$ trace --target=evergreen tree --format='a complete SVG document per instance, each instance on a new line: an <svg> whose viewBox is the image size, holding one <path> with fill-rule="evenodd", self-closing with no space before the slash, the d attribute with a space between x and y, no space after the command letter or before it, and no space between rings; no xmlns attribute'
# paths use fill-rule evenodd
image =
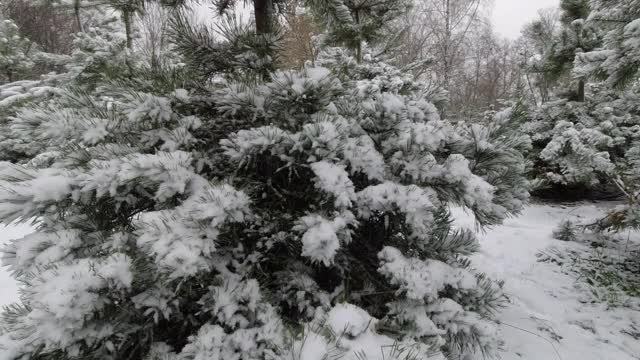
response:
<svg viewBox="0 0 640 360"><path fill-rule="evenodd" d="M640 146L637 132L640 126L637 116L639 94L638 85L638 72L640 68L640 0L591 0L591 6L593 11L588 20L592 24L601 28L604 34L602 47L576 56L574 74L577 76L599 80L603 79L606 86L613 90L622 91L624 94L617 103L626 107L621 117L632 120L625 123L631 126L621 126L615 131L625 138L624 145L617 153L617 159L614 160L615 170L613 182L627 201L598 222L595 227L598 231L619 231L625 229L640 229L640 153ZM611 119L619 119L621 114L614 114Z"/></svg>
<svg viewBox="0 0 640 360"><path fill-rule="evenodd" d="M3 262L23 285L20 301L5 310L0 325L0 359L110 359L187 360L311 359L349 354L372 359L403 359L414 353L456 359L474 353L495 356L499 343L492 315L502 301L500 285L475 272L468 258L479 246L472 231L454 229L448 207L456 204L473 212L480 226L494 225L519 212L528 197L523 151L528 145L511 120L521 115L517 109L496 114L490 124L454 124L441 120L423 85L406 73L372 57L351 57L352 49L327 48L317 65L297 71L273 70L278 37L228 23L222 37L215 37L209 29L194 27L179 13L174 20L173 40L188 67L149 70L134 60L116 68L99 57L75 56L88 62L72 86L61 87L47 104L27 105L16 112L11 133L23 135L39 152L25 165L0 163L0 222L34 221L38 231L5 246ZM364 14L383 25L391 13L378 9ZM329 30L342 29L342 23L326 23ZM330 2L311 4L317 12ZM121 53L107 46L109 57Z"/></svg>
<svg viewBox="0 0 640 360"><path fill-rule="evenodd" d="M561 222L559 226L554 230L552 234L555 239L563 241L575 241L578 239L577 234L577 229L576 224L569 220L564 220L566 221Z"/></svg>
<svg viewBox="0 0 640 360"><path fill-rule="evenodd" d="M583 103L561 99L547 103L530 113L527 122L522 125L521 131L531 137L534 149L528 154L533 163L532 176L538 180L540 193L544 194L550 190L560 190L566 195L581 197L590 196L609 196L618 192L612 180L616 177L618 165L624 162L625 153L632 147L640 128L640 109L638 105L638 93L633 88L621 93L612 91L601 85L588 84L590 96ZM548 195L558 196L557 191L552 191Z"/></svg>
<svg viewBox="0 0 640 360"><path fill-rule="evenodd" d="M593 10L588 22L604 30L603 46L581 54L576 59L576 75L584 77L589 76L594 76L606 79L607 84L616 88L622 88L637 81L637 75L640 68L640 0L591 0L590 3Z"/></svg>
<svg viewBox="0 0 640 360"><path fill-rule="evenodd" d="M32 52L36 50L31 42L27 39L21 37L19 33L18 27L11 19L2 19L0 16L0 73L5 83L21 79L24 76L33 68L34 62L32 59Z"/></svg>
<svg viewBox="0 0 640 360"><path fill-rule="evenodd" d="M629 205L610 215L599 224L606 229L630 227L638 227L637 159L637 143L640 120L638 109L638 91L637 82L640 63L640 2L635 0L592 0L588 2L572 1L572 7L563 6L566 21L576 17L567 14L579 14L581 19L590 8L586 22L579 20L582 27L595 29L603 41L592 48L576 54L573 64L572 74L574 78L592 81L591 87L596 90L584 105L567 102L551 104L539 111L536 121L527 125L527 131L542 145L537 170L542 173L549 169L548 164L556 168L547 175L557 182L565 184L573 182L581 178L594 184L604 181L616 186L617 190L629 200ZM555 119L563 119L559 124ZM604 83L597 82L604 79Z"/></svg>
<svg viewBox="0 0 640 360"><path fill-rule="evenodd" d="M574 61L577 55L583 52L592 50L598 46L600 42L599 35L597 29L585 22L590 13L589 0L563 0L560 2L562 27L560 33L555 36L543 64L543 70L552 81L556 81L564 75L571 74ZM585 79L579 78L577 84L573 83L574 89L570 95L572 100L585 101Z"/></svg>
<svg viewBox="0 0 640 360"><path fill-rule="evenodd" d="M288 5L295 5L299 0L292 2L285 0L253 0L247 1L245 0L245 5L248 1L253 4L254 25L255 33L261 35L269 34L277 31L277 20L276 15L285 11ZM239 1L237 0L212 0L218 13L223 14L232 11ZM185 1L183 0L170 0L167 2L172 2L175 4Z"/></svg>
<svg viewBox="0 0 640 360"><path fill-rule="evenodd" d="M132 54L127 55L125 49L126 40L122 24L109 10L98 8L85 11L85 31L77 34L74 40L74 50L70 56L50 54L38 52L35 57L39 61L57 65L62 68L63 72L46 74L37 79L17 81L0 86L0 130L0 159L21 162L28 161L37 155L48 151L50 143L38 141L38 137L32 130L40 126L42 122L49 119L43 118L55 105L62 88L75 87L91 92L101 80L114 74L122 74L128 72L127 59L132 59ZM55 148L65 138L63 134L67 120L61 120L59 128L61 138L52 140Z"/></svg>
<svg viewBox="0 0 640 360"><path fill-rule="evenodd" d="M565 0L561 2L563 30L557 36L544 62L544 68L552 77L571 76L566 82L574 89L577 82L578 90L565 93L558 91L555 100L542 105L531 113L531 120L523 126L523 131L531 136L534 146L531 158L534 163L533 174L540 182L542 190L559 189L567 195L566 189L576 190L573 194L579 196L601 195L604 190L606 195L619 192L613 181L617 174L617 169L624 160L624 155L634 142L639 119L636 105L637 89L631 88L623 92L616 92L597 82L593 75L606 73L602 62L594 61L609 50L603 50L601 46L610 47L613 34L620 27L607 25L603 14L608 10L619 9L611 1Z"/></svg>
<svg viewBox="0 0 640 360"><path fill-rule="evenodd" d="M326 39L329 43L342 45L355 51L355 57L360 63L363 55L363 46L367 44L374 45L380 42L382 38L389 37L389 33L393 31L393 21L407 10L412 2L407 0L307 0L306 2L325 26L327 30Z"/></svg>
<svg viewBox="0 0 640 360"><path fill-rule="evenodd" d="M626 153L625 159L618 164L618 176L616 179L616 183L624 195L626 200L626 205L620 206L598 222L596 229L600 231L618 231L628 229L632 229L636 230L640 229L640 143L636 142Z"/></svg>

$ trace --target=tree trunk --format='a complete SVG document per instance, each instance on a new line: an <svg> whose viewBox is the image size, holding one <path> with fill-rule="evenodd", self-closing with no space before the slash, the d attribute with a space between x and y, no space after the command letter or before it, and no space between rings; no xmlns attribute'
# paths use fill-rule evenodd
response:
<svg viewBox="0 0 640 360"><path fill-rule="evenodd" d="M585 84L584 80L579 80L578 84L577 101L580 102L584 102L585 100Z"/></svg>
<svg viewBox="0 0 640 360"><path fill-rule="evenodd" d="M256 27L256 33L260 35L261 34L266 34L271 32L271 0L253 0L254 8L254 12Z"/></svg>
<svg viewBox="0 0 640 360"><path fill-rule="evenodd" d="M78 31L83 32L84 32L80 14L80 1L82 0L75 0L74 3L74 14L78 29Z"/></svg>
<svg viewBox="0 0 640 360"><path fill-rule="evenodd" d="M356 45L356 59L358 63L361 63L362 61L362 42L359 38ZM360 22L359 12L356 8L355 13L355 20L357 26Z"/></svg>
<svg viewBox="0 0 640 360"><path fill-rule="evenodd" d="M132 36L131 31L132 33L131 24L131 14L128 10L124 10L122 14L125 27L126 37L126 45L127 49L131 50L132 48Z"/></svg>
<svg viewBox="0 0 640 360"><path fill-rule="evenodd" d="M445 0L445 40L443 51L443 57L444 87L448 94L450 100L451 100L450 85L450 76L449 51L450 43L452 35L451 22L451 7L450 0ZM443 106L440 114L442 119L446 119L446 106Z"/></svg>
<svg viewBox="0 0 640 360"><path fill-rule="evenodd" d="M535 91L530 79L529 74L527 71L524 72L527 83L529 90L530 91L533 98L535 107L536 107L539 105ZM541 103L543 104L544 102L541 98ZM541 93L541 97L542 99L542 95ZM543 91L541 90L540 90L541 92Z"/></svg>

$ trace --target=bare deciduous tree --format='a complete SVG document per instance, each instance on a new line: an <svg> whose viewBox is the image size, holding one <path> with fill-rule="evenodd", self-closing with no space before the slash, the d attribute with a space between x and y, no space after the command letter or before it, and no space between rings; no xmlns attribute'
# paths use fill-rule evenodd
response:
<svg viewBox="0 0 640 360"><path fill-rule="evenodd" d="M288 68L302 68L307 61L313 62L317 55L318 49L314 43L314 37L320 31L309 16L304 13L297 13L297 8L295 5L296 0L291 0L284 17L285 21L286 30L282 52L280 59L281 66Z"/></svg>
<svg viewBox="0 0 640 360"><path fill-rule="evenodd" d="M143 58L148 59L152 68L156 68L162 65L166 58L169 52L169 43L167 37L167 33L171 14L171 10L157 3L149 3L146 7L144 13L139 14L137 20L137 25L138 36L136 40L136 46L138 51L142 54Z"/></svg>
<svg viewBox="0 0 640 360"><path fill-rule="evenodd" d="M419 0L411 13L404 19L407 23L408 30L404 39L401 61L405 64L414 63L429 58L433 59L430 70L436 75L438 84L450 93L451 104L455 106L455 100L451 95L460 89L454 89L456 83L464 77L468 64L468 51L474 34L478 33L487 23L486 14L489 8L489 0ZM416 68L420 72L424 73L425 69Z"/></svg>
<svg viewBox="0 0 640 360"><path fill-rule="evenodd" d="M20 30L21 36L27 38L36 44L45 52L57 54L68 54L72 51L73 34L79 30L73 14L68 8L55 6L49 2L39 2L27 0L9 0L2 2L1 10L4 15L14 21Z"/></svg>

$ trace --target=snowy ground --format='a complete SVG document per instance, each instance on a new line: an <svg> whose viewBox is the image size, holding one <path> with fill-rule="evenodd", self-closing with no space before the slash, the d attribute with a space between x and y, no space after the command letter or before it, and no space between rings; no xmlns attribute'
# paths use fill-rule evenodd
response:
<svg viewBox="0 0 640 360"><path fill-rule="evenodd" d="M567 243L552 239L551 233L560 220L568 218L584 220L597 217L603 213L603 206L586 205L566 206L530 205L519 218L509 220L503 225L481 235L482 250L473 260L477 268L494 278L506 280L505 289L510 302L499 316L504 344L503 360L623 360L640 359L640 341L620 332L628 329L632 323L640 324L640 312L625 308L609 308L603 303L590 304L584 302L588 295L578 279L555 264L537 261L536 254L554 245L561 249L582 246L575 243ZM5 305L18 298L16 283L4 272L0 270L0 305ZM0 244L29 233L30 229L26 224L0 229ZM458 210L453 209L460 226L474 226L471 218Z"/></svg>
<svg viewBox="0 0 640 360"><path fill-rule="evenodd" d="M505 291L510 301L499 316L504 344L503 360L623 360L640 359L640 341L620 332L628 329L632 323L640 324L640 312L625 308L608 308L606 304L593 304L585 303L589 296L583 283L570 273L565 273L556 264L537 261L536 254L552 246L564 249L583 245L554 240L550 234L562 219L578 219L582 221L599 217L603 211L603 206L586 205L564 206L530 205L519 218L507 220L504 225L481 235L482 252L473 257L475 266L492 277L505 280ZM472 220L460 211L454 211L459 223L469 226L473 225Z"/></svg>

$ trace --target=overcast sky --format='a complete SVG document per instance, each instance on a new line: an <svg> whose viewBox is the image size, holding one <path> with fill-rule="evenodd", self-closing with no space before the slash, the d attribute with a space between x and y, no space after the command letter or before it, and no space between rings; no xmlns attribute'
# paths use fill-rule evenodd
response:
<svg viewBox="0 0 640 360"><path fill-rule="evenodd" d="M559 0L494 0L493 22L496 32L506 37L513 39L517 38L523 25L535 18L539 9L559 6Z"/></svg>
<svg viewBox="0 0 640 360"><path fill-rule="evenodd" d="M492 18L495 30L498 34L511 39L515 39L519 37L522 26L528 22L536 18L538 10L546 8L558 7L560 0L494 0L494 4ZM210 11L206 10L210 7L202 5L196 7L201 18L209 18ZM249 16L250 12L247 10L243 17L245 20Z"/></svg>

